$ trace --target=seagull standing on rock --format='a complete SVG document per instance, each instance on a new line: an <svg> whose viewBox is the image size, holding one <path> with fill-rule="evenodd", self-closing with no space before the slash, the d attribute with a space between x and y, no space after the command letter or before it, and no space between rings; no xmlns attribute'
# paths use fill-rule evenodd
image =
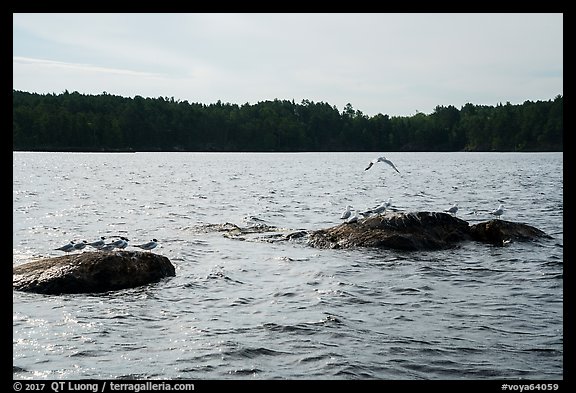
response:
<svg viewBox="0 0 576 393"><path fill-rule="evenodd" d="M121 236L120 239L115 241L116 242L111 243L115 248L122 249L126 248L128 245L128 241L130 240L125 237Z"/></svg>
<svg viewBox="0 0 576 393"><path fill-rule="evenodd" d="M104 239L105 241L105 237L101 235L100 240L98 240L87 244L87 245L92 247L98 249L102 248L105 244Z"/></svg>
<svg viewBox="0 0 576 393"><path fill-rule="evenodd" d="M98 250L101 251L113 251L115 247L116 246L112 243L110 243L99 247Z"/></svg>
<svg viewBox="0 0 576 393"><path fill-rule="evenodd" d="M158 244L158 240L156 239L152 239L152 241L143 244L135 245L133 246L136 247L149 251L155 248Z"/></svg>
<svg viewBox="0 0 576 393"><path fill-rule="evenodd" d="M354 214L346 220L346 222L347 224L354 223L358 221L359 217L358 213L355 211L354 210Z"/></svg>
<svg viewBox="0 0 576 393"><path fill-rule="evenodd" d="M371 216L369 215L373 214L376 214L385 213L386 210L389 205L388 202L383 202L378 206L370 210L363 212L359 213L365 217Z"/></svg>
<svg viewBox="0 0 576 393"><path fill-rule="evenodd" d="M55 249L54 250L64 251L64 252L68 253L75 250L75 245L74 241L70 241L69 243L65 245Z"/></svg>
<svg viewBox="0 0 576 393"><path fill-rule="evenodd" d="M453 215L457 215L456 214L458 210L458 205L456 204L455 203L452 207L446 210L445 211Z"/></svg>
<svg viewBox="0 0 576 393"><path fill-rule="evenodd" d="M497 216L499 218L500 218L504 211L504 207L503 204L500 204L498 208L490 212L490 214Z"/></svg>
<svg viewBox="0 0 576 393"><path fill-rule="evenodd" d="M386 209L388 209L392 204L392 197L391 198L390 196L385 204Z"/></svg>
<svg viewBox="0 0 576 393"><path fill-rule="evenodd" d="M83 240L83 241L79 243L75 243L74 246L74 250L80 250L84 249L87 245L87 241L85 240Z"/></svg>
<svg viewBox="0 0 576 393"><path fill-rule="evenodd" d="M340 218L342 219L346 219L350 217L351 215L351 211L352 207L351 205L347 205L345 211L341 214Z"/></svg>

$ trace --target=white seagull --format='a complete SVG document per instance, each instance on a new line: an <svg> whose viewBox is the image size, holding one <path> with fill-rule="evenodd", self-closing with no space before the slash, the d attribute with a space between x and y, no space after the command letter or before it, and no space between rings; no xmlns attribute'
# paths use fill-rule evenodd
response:
<svg viewBox="0 0 576 393"><path fill-rule="evenodd" d="M87 245L87 241L85 240L84 240L80 243L78 243L74 244L74 249L76 250L80 250L84 249Z"/></svg>
<svg viewBox="0 0 576 393"><path fill-rule="evenodd" d="M357 212L355 211L354 210L354 214L346 220L346 223L353 223L358 221L359 217Z"/></svg>
<svg viewBox="0 0 576 393"><path fill-rule="evenodd" d="M135 245L133 246L136 247L146 250L151 250L157 246L158 242L158 240L156 239L152 239L152 241L143 244Z"/></svg>
<svg viewBox="0 0 576 393"><path fill-rule="evenodd" d="M105 241L104 243L105 237L101 235L100 240L98 240L87 244L87 245L97 249L99 249L105 245Z"/></svg>
<svg viewBox="0 0 576 393"><path fill-rule="evenodd" d="M125 237L121 237L122 242L118 245L115 246L120 249L124 249L128 246L128 242L129 240Z"/></svg>
<svg viewBox="0 0 576 393"><path fill-rule="evenodd" d="M351 205L347 205L345 211L341 214L340 218L342 219L346 219L350 217L351 213L352 206Z"/></svg>
<svg viewBox="0 0 576 393"><path fill-rule="evenodd" d="M377 214L384 213L389 205L388 206L387 202L384 202L372 210L372 212Z"/></svg>
<svg viewBox="0 0 576 393"><path fill-rule="evenodd" d="M113 243L109 243L99 247L98 250L103 251L111 251L116 247Z"/></svg>
<svg viewBox="0 0 576 393"><path fill-rule="evenodd" d="M389 205L388 202L384 202L382 203L376 207L370 210L364 211L366 212L361 212L360 214L366 217L371 215L372 214L376 214L385 213L386 210Z"/></svg>
<svg viewBox="0 0 576 393"><path fill-rule="evenodd" d="M55 250L63 251L67 253L73 251L74 251L75 247L74 241L70 241L69 243L61 247L54 249Z"/></svg>
<svg viewBox="0 0 576 393"><path fill-rule="evenodd" d="M370 169L373 165L379 162L383 162L386 163L392 167L396 172L400 173L399 171L394 164L394 163L383 156L373 159L365 169L366 170Z"/></svg>
<svg viewBox="0 0 576 393"><path fill-rule="evenodd" d="M126 238L121 236L120 239L112 243L109 244L113 245L116 248L123 249L127 247L129 239Z"/></svg>
<svg viewBox="0 0 576 393"><path fill-rule="evenodd" d="M501 215L502 215L504 211L504 207L503 204L500 204L498 208L490 212L490 214L497 216L499 219Z"/></svg>
<svg viewBox="0 0 576 393"><path fill-rule="evenodd" d="M392 204L392 197L389 197L389 198L385 204L386 208L386 209L390 207Z"/></svg>
<svg viewBox="0 0 576 393"><path fill-rule="evenodd" d="M455 203L452 207L446 210L445 211L454 215L457 213L458 209L458 205L456 204Z"/></svg>

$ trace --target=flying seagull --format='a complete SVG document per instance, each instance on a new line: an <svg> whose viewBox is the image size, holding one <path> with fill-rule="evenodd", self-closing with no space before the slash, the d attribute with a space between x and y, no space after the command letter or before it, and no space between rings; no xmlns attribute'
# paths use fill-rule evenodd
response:
<svg viewBox="0 0 576 393"><path fill-rule="evenodd" d="M379 162L383 162L386 163L392 167L396 172L400 173L398 169L396 167L393 162L387 159L383 156L373 159L365 169L366 170L370 169L373 165Z"/></svg>

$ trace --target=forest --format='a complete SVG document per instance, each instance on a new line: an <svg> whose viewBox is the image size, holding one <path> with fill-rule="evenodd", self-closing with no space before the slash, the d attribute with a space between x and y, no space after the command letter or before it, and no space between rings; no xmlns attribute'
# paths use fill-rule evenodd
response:
<svg viewBox="0 0 576 393"><path fill-rule="evenodd" d="M341 111L328 103L303 100L299 103L277 99L242 105L218 102L209 104L193 103L166 97L148 98L137 96L130 98L106 93L91 95L65 91L59 94L42 94L13 90L13 151L212 151L245 152L364 151L515 151L563 151L563 96L559 95L547 101L529 101L516 105L499 103L494 106L467 104L459 109L453 106L437 106L431 114L417 113L411 116L390 116L382 113L369 117L348 103Z"/></svg>

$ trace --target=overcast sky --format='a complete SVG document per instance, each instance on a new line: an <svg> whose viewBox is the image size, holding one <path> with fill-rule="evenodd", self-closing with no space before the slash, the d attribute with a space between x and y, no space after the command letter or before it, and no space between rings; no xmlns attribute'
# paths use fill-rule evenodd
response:
<svg viewBox="0 0 576 393"><path fill-rule="evenodd" d="M417 112L432 113L435 107L453 105L459 109L468 102L477 105L520 104L527 100L549 100L563 93L563 13L487 13L405 14L399 13L273 14L177 14L163 13L81 14L13 13L13 88L22 91L59 94L66 90L89 94L109 93L126 97L173 97L178 100L208 104L217 102L241 104L277 99L284 100L326 102L342 111L347 102L370 117L379 113L393 116L410 116Z"/></svg>

